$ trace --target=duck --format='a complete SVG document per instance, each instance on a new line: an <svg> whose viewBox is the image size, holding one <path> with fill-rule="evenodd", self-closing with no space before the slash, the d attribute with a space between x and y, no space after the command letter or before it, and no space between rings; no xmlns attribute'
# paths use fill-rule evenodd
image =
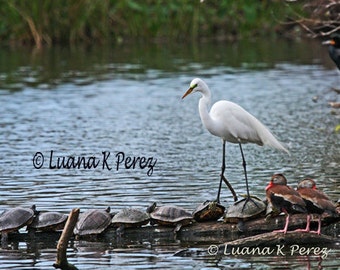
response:
<svg viewBox="0 0 340 270"><path fill-rule="evenodd" d="M273 207L279 211L285 213L286 217L284 228L281 230L274 230L274 232L281 232L286 234L288 229L290 214L297 213L307 213L306 204L305 202L298 192L289 186L287 185L287 181L286 177L282 174L274 174L265 189L266 191L266 196L268 203L272 204Z"/></svg>
<svg viewBox="0 0 340 270"><path fill-rule="evenodd" d="M334 62L339 70L340 70L340 33L335 33L330 36L330 40L325 41L321 44L326 45L328 45L328 50L330 57Z"/></svg>
<svg viewBox="0 0 340 270"><path fill-rule="evenodd" d="M298 231L302 231L314 233L321 234L321 215L326 212L332 215L337 215L336 208L335 204L329 199L329 197L316 187L316 183L312 178L307 178L298 183L297 191L303 199L306 205L307 213L307 223L306 228ZM315 231L311 231L310 228L311 214L318 214L318 229Z"/></svg>

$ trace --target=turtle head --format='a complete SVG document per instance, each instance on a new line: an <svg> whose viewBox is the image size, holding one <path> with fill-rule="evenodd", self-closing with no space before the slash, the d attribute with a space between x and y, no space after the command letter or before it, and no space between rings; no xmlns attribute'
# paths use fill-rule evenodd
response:
<svg viewBox="0 0 340 270"><path fill-rule="evenodd" d="M148 207L147 207L146 211L148 214L152 213L155 209L157 205L157 204L158 203L154 202Z"/></svg>

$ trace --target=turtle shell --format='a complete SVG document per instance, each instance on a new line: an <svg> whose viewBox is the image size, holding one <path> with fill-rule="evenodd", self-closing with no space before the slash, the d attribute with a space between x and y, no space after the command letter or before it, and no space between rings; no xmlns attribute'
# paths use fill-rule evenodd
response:
<svg viewBox="0 0 340 270"><path fill-rule="evenodd" d="M92 235L100 234L106 230L111 223L110 207L109 206L106 210L92 209L80 214L79 218L74 229L74 234L79 236Z"/></svg>
<svg viewBox="0 0 340 270"><path fill-rule="evenodd" d="M237 202L236 202L227 209L224 220L226 222L236 223L240 221L241 220L249 220L257 217L263 213L264 213L266 209L266 205L263 201L256 197L251 197L251 201L247 201L247 198L245 198Z"/></svg>
<svg viewBox="0 0 340 270"><path fill-rule="evenodd" d="M127 208L120 211L116 214L114 216L112 219L111 223L116 227L123 225L126 227L139 227L143 225L145 225L149 223L149 215L145 212L141 210L133 208Z"/></svg>
<svg viewBox="0 0 340 270"><path fill-rule="evenodd" d="M156 207L155 205L154 209L151 209L150 216L152 222L155 223L162 225L169 226L176 226L177 224L186 225L190 224L193 220L193 218L192 214L185 209L177 206L164 206Z"/></svg>
<svg viewBox="0 0 340 270"><path fill-rule="evenodd" d="M222 217L224 213L225 209L225 207L215 201L206 201L197 206L197 207L193 212L193 216L196 221L215 221Z"/></svg>
<svg viewBox="0 0 340 270"><path fill-rule="evenodd" d="M280 215L281 211L277 209L273 206L271 202L267 202L266 210L265 214L266 218L272 218L276 216Z"/></svg>
<svg viewBox="0 0 340 270"><path fill-rule="evenodd" d="M32 222L28 227L29 229L33 229L41 231L54 231L63 229L68 217L67 215L57 212L41 212L36 216L35 216Z"/></svg>
<svg viewBox="0 0 340 270"><path fill-rule="evenodd" d="M21 228L31 223L35 214L35 205L34 205L30 208L16 207L5 211L1 214L0 219L0 231L6 233L19 230Z"/></svg>

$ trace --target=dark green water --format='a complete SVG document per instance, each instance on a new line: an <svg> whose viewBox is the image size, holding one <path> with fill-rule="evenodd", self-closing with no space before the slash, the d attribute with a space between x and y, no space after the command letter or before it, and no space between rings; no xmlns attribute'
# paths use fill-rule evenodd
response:
<svg viewBox="0 0 340 270"><path fill-rule="evenodd" d="M252 194L264 197L264 189L273 173L283 172L293 187L304 177L313 177L320 187L335 201L340 198L340 167L339 134L333 130L339 122L339 114L328 106L328 101L337 101L338 95L330 88L339 85L338 75L332 62L328 59L327 50L317 42L293 42L268 40L262 43L258 41L237 44L209 43L192 46L177 44L146 47L141 44L119 47L67 48L45 49L40 52L0 49L0 172L0 211L16 206L28 206L34 203L41 210L54 210L68 213L72 208L79 207L83 210L110 206L115 211L127 207L145 208L153 201L163 204L174 204L193 210L200 202L216 197L221 159L221 141L206 131L201 124L197 107L199 94L180 100L194 76L204 78L212 90L212 100L227 99L238 103L268 126L279 139L287 144L291 152L290 156L271 149L250 145L244 146ZM220 243L210 242L200 244L186 240L126 239L122 242L105 238L97 242L74 241L69 249L70 261L81 269L155 268L180 269L221 269L229 267L250 269L295 268L306 269L307 265L338 268L340 250L332 248L327 257L323 259L318 256L226 256L218 260L214 258L173 257L174 253L184 247L197 248ZM55 259L56 238L46 242L26 239L10 242L9 249L0 249L0 264L6 269L50 269ZM238 194L246 193L238 145L227 144L227 175ZM92 158L100 163L97 167L59 168L57 163L70 156ZM148 159L148 165L124 166L127 157ZM224 187L221 200L227 206L233 202L229 191ZM41 153L45 161L38 170L32 159Z"/></svg>

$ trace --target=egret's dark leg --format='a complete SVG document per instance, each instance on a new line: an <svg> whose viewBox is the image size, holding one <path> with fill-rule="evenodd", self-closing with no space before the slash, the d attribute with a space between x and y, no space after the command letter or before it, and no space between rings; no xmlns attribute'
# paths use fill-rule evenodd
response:
<svg viewBox="0 0 340 270"><path fill-rule="evenodd" d="M249 188L247 174L246 167L246 163L243 152L242 147L240 142L239 144L241 153L243 162L242 165L243 163L244 172L245 176L246 184L247 195L246 202L243 206L242 212L243 211L245 206L247 202L251 201L258 207L259 207L256 203L251 197L249 192Z"/></svg>
<svg viewBox="0 0 340 270"><path fill-rule="evenodd" d="M225 167L225 165L223 161L222 161L222 165L221 169L220 180L219 187L217 195L217 200L216 198L217 203L220 203L220 195L222 184L222 177L224 173ZM223 143L223 156L224 156L225 143L224 145ZM221 159L223 160L225 158Z"/></svg>
<svg viewBox="0 0 340 270"><path fill-rule="evenodd" d="M241 153L243 162L242 165L243 165L245 177L246 183L247 197L250 198L250 196L248 182L246 167L246 163L243 152L242 147L240 142L239 144Z"/></svg>
<svg viewBox="0 0 340 270"><path fill-rule="evenodd" d="M218 204L220 201L220 195L222 184L222 179L228 187L232 194L235 202L237 201L237 196L233 188L227 179L225 178L224 173L226 167L225 162L225 147L226 143L227 142L223 141L222 162L221 172L220 179L219 187L217 196L217 200Z"/></svg>

